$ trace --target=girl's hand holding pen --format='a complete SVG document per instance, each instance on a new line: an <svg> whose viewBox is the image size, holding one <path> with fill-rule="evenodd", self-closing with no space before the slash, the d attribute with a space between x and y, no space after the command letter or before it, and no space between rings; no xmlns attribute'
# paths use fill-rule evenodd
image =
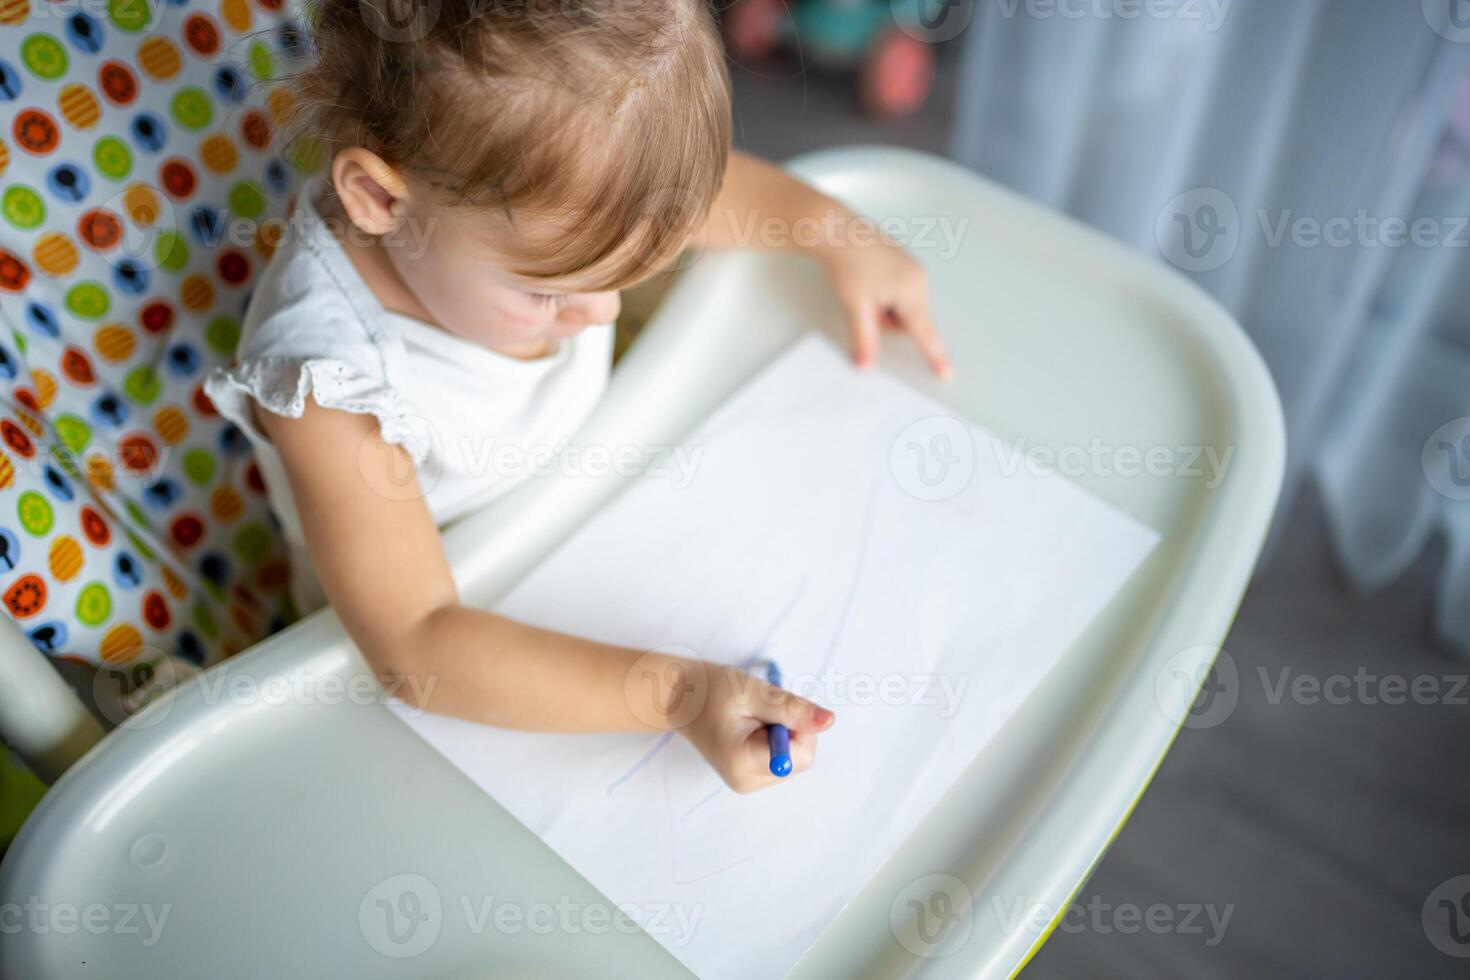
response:
<svg viewBox="0 0 1470 980"><path fill-rule="evenodd" d="M650 707L665 721L656 727L674 728L684 735L734 791L746 793L772 786L783 780L773 773L772 727L783 726L789 733L790 775L795 775L810 769L815 759L817 736L835 724L834 713L739 668L686 658L668 657L651 669L646 658L636 673L655 682L651 689L630 675L629 693L642 701L651 696L654 701L637 712L642 718Z"/></svg>

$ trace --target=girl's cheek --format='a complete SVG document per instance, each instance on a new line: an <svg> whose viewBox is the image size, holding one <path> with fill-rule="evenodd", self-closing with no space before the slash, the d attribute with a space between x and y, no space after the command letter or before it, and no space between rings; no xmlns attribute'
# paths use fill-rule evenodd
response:
<svg viewBox="0 0 1470 980"><path fill-rule="evenodd" d="M533 330L543 327L551 317L546 310L520 302L512 302L500 306L501 322L512 329L527 330Z"/></svg>
<svg viewBox="0 0 1470 980"><path fill-rule="evenodd" d="M493 308L495 312L493 318L497 333L512 341L524 341L540 339L544 336L552 318L545 310L528 310L521 304L512 303Z"/></svg>

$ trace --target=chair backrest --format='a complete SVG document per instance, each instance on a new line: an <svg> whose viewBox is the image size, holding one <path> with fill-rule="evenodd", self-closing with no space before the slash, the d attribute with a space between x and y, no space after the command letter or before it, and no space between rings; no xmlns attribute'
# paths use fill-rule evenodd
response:
<svg viewBox="0 0 1470 980"><path fill-rule="evenodd" d="M290 620L287 556L267 507L261 475L240 432L219 417L201 389L208 370L231 359L251 283L270 256L301 172L320 163L309 144L282 146L276 132L292 101L279 81L307 44L300 18L279 0L0 0L0 410L0 592L6 612L41 652L143 675L162 658L177 657L201 667L250 645Z"/></svg>

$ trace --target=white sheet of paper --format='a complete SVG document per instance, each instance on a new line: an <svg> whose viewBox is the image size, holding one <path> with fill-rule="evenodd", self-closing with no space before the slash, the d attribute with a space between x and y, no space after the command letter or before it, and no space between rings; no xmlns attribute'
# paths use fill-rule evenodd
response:
<svg viewBox="0 0 1470 980"><path fill-rule="evenodd" d="M687 486L674 474L642 478L547 559L497 606L499 612L531 623L643 649L680 645L711 661L742 664L759 655L779 662L789 688L835 709L838 722L821 739L814 769L747 797L731 793L682 737L670 735L553 736L518 733L399 710L406 721L701 977L783 976L958 777L1153 548L1158 535L1059 477L1030 472L987 433L954 420L944 408L883 374L858 375L828 342L814 335L799 342L720 408L684 443L698 464Z"/></svg>

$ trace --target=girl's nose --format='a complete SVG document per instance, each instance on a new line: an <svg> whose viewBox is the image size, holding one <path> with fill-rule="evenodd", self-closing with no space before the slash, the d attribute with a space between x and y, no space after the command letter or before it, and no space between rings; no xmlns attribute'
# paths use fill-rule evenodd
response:
<svg viewBox="0 0 1470 980"><path fill-rule="evenodd" d="M579 294L564 306L558 319L566 326L588 326L609 323L615 320L621 309L621 295L617 290L597 293Z"/></svg>

